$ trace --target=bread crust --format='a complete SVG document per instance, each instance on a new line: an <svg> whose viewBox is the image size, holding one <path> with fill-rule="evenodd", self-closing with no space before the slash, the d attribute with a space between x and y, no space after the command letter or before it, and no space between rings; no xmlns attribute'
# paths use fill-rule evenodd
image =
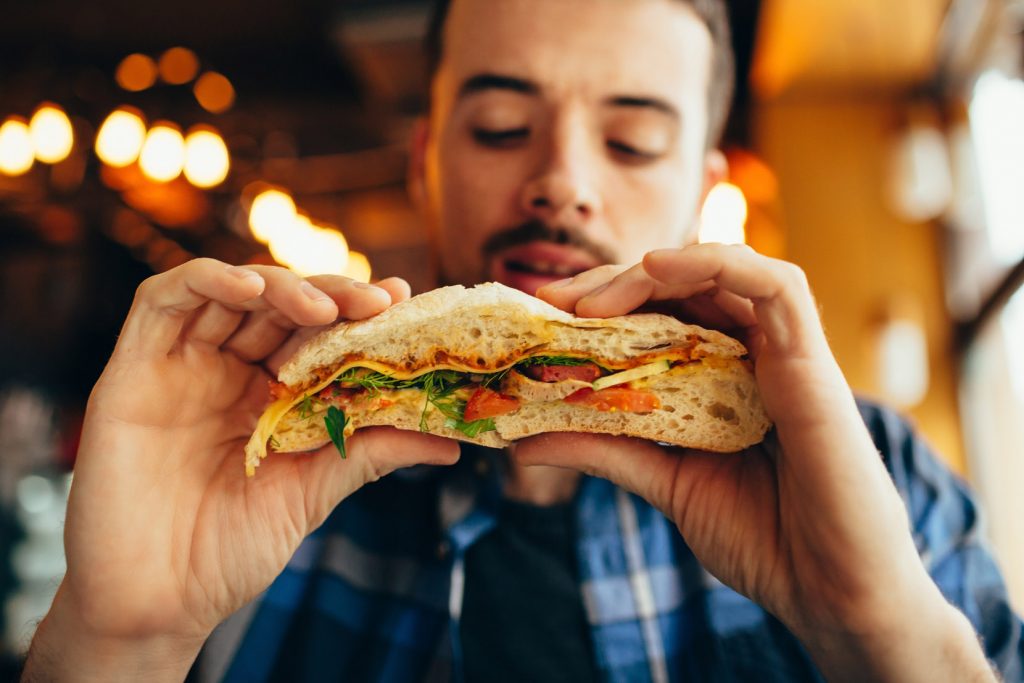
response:
<svg viewBox="0 0 1024 683"><path fill-rule="evenodd" d="M601 319L576 317L534 297L498 283L489 283L467 288L457 285L433 290L396 305L370 319L342 323L313 337L280 369L279 380L296 392L315 384L341 365L373 360L405 374L415 374L440 367L472 372L496 372L529 355L572 355L589 358L610 369L628 368L655 358L671 357L680 360L705 357L740 358L747 352L743 345L723 333L685 324L667 315L644 313Z"/></svg>

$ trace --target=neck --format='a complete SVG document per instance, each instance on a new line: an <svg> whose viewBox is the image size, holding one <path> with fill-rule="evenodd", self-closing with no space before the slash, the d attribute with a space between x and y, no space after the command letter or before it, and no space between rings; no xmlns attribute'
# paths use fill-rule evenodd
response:
<svg viewBox="0 0 1024 683"><path fill-rule="evenodd" d="M574 470L538 465L528 466L518 465L508 458L504 489L504 494L507 499L539 506L550 506L568 502L574 495L579 483L580 473Z"/></svg>

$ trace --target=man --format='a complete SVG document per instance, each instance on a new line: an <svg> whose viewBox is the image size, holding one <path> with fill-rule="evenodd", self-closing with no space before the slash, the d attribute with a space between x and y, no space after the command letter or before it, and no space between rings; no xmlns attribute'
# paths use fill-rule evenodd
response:
<svg viewBox="0 0 1024 683"><path fill-rule="evenodd" d="M331 276L302 279L286 271L197 260L143 283L110 362L91 397L66 524L68 573L36 637L26 671L28 680L181 680L215 627L238 611L211 640L203 659L205 671L234 680L419 680L432 678L674 680L808 680L994 681L986 653L1010 679L1021 675L1021 628L988 555L979 547L970 499L891 415L865 406L863 418L829 350L806 280L797 268L742 247L692 246L700 198L725 170L714 144L724 116L722 82L728 66L723 7L708 0L455 0L442 23L429 120L417 129L410 185L434 232L439 270L448 281L501 280L585 315L610 317L656 301L695 321L740 331L750 348L766 407L776 424L778 444L731 456L685 453L629 438L551 434L523 440L502 461L429 435L380 428L362 430L349 440L347 461L322 453L270 457L253 480L241 475L241 449L266 398L266 381L316 325L371 316L409 295L407 284L393 277L369 287Z"/></svg>

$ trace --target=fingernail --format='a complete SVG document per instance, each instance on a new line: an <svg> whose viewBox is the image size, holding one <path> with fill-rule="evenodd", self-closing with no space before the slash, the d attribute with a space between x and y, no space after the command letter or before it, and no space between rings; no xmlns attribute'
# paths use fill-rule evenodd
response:
<svg viewBox="0 0 1024 683"><path fill-rule="evenodd" d="M553 289L557 289L562 288L568 285L573 282L576 278L570 277L550 283L544 287L546 288Z"/></svg>
<svg viewBox="0 0 1024 683"><path fill-rule="evenodd" d="M374 290L381 291L387 293L381 287L374 285L358 281L355 281L351 284L354 288L366 290Z"/></svg>
<svg viewBox="0 0 1024 683"><path fill-rule="evenodd" d="M301 291L311 300L317 303L320 303L326 301L330 301L330 297L307 281L303 281L300 287Z"/></svg>
<svg viewBox="0 0 1024 683"><path fill-rule="evenodd" d="M261 277L257 272L238 266L229 266L225 270L230 274L241 279L260 279Z"/></svg>
<svg viewBox="0 0 1024 683"><path fill-rule="evenodd" d="M609 288L612 283L609 282L604 284L590 292L586 294L583 298L591 298L599 296L602 293Z"/></svg>

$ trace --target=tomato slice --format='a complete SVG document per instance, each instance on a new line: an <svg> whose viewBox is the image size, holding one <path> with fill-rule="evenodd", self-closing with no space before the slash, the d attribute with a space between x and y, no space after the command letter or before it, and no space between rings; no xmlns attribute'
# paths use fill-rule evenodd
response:
<svg viewBox="0 0 1024 683"><path fill-rule="evenodd" d="M544 382L557 382L567 380L578 380L588 382L592 382L601 376L601 370L595 363L587 363L580 365L532 365L522 368L522 372L532 379Z"/></svg>
<svg viewBox="0 0 1024 683"><path fill-rule="evenodd" d="M469 422L493 417L511 412L519 408L520 402L518 398L502 394L485 387L478 387L467 402L462 421Z"/></svg>
<svg viewBox="0 0 1024 683"><path fill-rule="evenodd" d="M343 405L347 404L364 390L358 389L349 389L343 388L336 383L332 383L317 393L317 398L322 401Z"/></svg>
<svg viewBox="0 0 1024 683"><path fill-rule="evenodd" d="M624 386L615 386L598 391L588 388L581 389L566 397L565 402L572 404L583 405L595 409L608 412L613 412L617 411L639 413L649 413L661 407L659 398L653 393Z"/></svg>
<svg viewBox="0 0 1024 683"><path fill-rule="evenodd" d="M291 393L286 384L275 380L268 380L268 385L270 394L275 400L279 400L290 397Z"/></svg>

